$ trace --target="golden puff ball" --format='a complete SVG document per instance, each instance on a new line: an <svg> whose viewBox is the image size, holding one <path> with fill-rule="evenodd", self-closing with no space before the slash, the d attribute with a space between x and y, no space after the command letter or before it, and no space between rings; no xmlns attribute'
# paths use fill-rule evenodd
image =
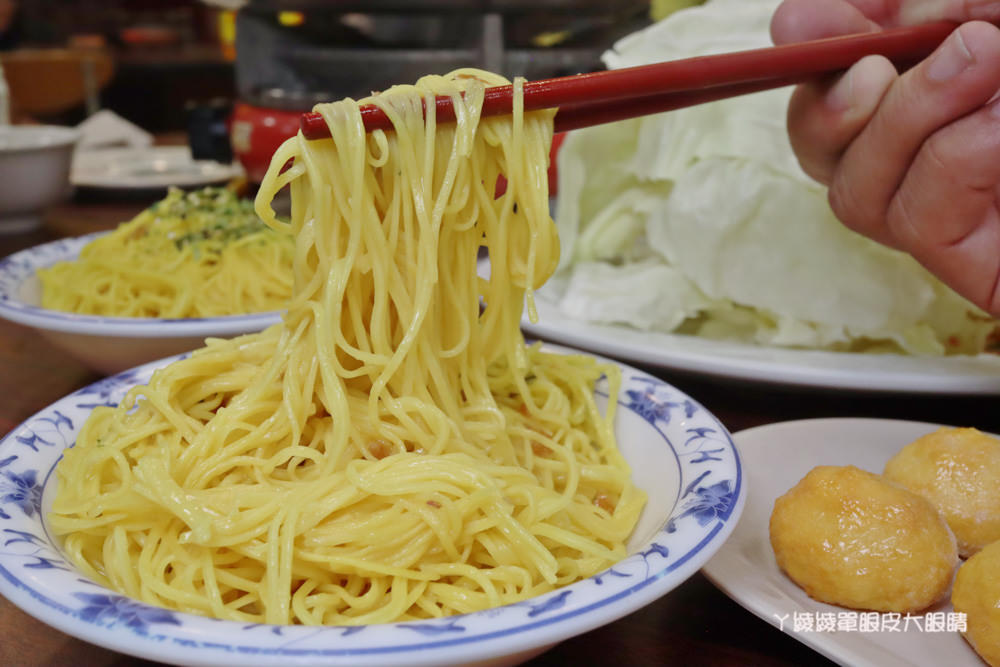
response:
<svg viewBox="0 0 1000 667"><path fill-rule="evenodd" d="M953 587L951 598L954 609L966 615L966 625L965 638L986 662L995 667L1000 667L1000 575L1000 542L995 542L982 549L968 560L959 568Z"/></svg>
<svg viewBox="0 0 1000 667"><path fill-rule="evenodd" d="M779 567L813 599L856 609L905 613L923 610L938 600L946 593L959 560L955 538L945 521L929 501L876 475L853 466L819 466L810 471L798 484L776 500L769 524L771 544Z"/></svg>
<svg viewBox="0 0 1000 667"><path fill-rule="evenodd" d="M938 508L956 536L961 556L966 557L973 555L986 545L1000 539L1000 441L973 428L942 428L916 440L899 451L887 464L884 471L885 477L911 491L922 495Z"/></svg>

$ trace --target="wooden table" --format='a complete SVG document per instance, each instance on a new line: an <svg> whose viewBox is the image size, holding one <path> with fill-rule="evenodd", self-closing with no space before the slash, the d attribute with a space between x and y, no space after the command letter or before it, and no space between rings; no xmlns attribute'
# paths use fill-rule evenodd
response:
<svg viewBox="0 0 1000 667"><path fill-rule="evenodd" d="M528 663L534 667L607 664L636 665L832 665L799 642L757 618L721 593L699 573L659 600L617 622L568 641ZM714 412L731 431L784 420L838 416L858 416L928 420L1000 432L1000 410L996 398L919 396L842 393L768 387L647 369L671 382ZM5 433L34 413L76 389L95 381L99 377L28 329L0 319L0 432ZM51 629L0 598L0 665L34 666L71 664L75 667L154 664L104 650ZM52 211L43 230L15 236L0 237L0 256L58 237L109 228L140 210L147 202L134 199L122 202L76 201Z"/></svg>

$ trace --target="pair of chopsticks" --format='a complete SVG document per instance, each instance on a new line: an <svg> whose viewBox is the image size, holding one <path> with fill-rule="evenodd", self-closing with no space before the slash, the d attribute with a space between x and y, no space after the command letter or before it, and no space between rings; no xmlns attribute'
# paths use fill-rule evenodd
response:
<svg viewBox="0 0 1000 667"><path fill-rule="evenodd" d="M555 131L559 132L656 113L803 82L844 70L867 55L882 55L901 68L908 67L930 54L959 24L952 22L938 22L922 25L718 55L697 57L642 66L527 82L522 86L525 111L556 108ZM510 113L512 106L512 85L487 88L481 116ZM329 129L320 114L307 113L302 116L300 125L303 136L309 139L329 138ZM391 129L390 121L378 107L367 105L360 108L366 130ZM455 119L450 97L437 97L436 118L444 122Z"/></svg>

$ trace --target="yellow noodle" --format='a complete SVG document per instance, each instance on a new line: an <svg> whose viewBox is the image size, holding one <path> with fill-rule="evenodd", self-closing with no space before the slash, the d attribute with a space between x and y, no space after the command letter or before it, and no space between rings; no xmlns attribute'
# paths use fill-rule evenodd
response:
<svg viewBox="0 0 1000 667"><path fill-rule="evenodd" d="M556 267L559 246L548 210L545 169L552 132L552 112L522 112L519 81L513 116L479 119L484 87L505 81L484 71L462 70L445 77L428 77L360 102L378 104L391 117L395 131L366 133L354 100L319 106L333 137L315 142L293 137L277 151L258 198L258 211L269 224L294 236L294 292L282 323L258 334L216 341L155 373L148 386L133 388L118 408L97 408L58 467L59 488L51 520L72 559L90 576L153 604L246 622L329 624L379 623L447 616L522 600L594 574L619 560L645 499L613 441L614 399L602 412L593 396L596 380L607 375L612 398L619 388L617 368L583 356L553 354L525 344L518 328L525 301ZM422 101L451 95L459 120L444 126L422 113ZM277 220L268 203L287 184L293 204L289 223ZM493 272L488 280L476 276L480 246L487 247ZM506 177L506 194L494 197L499 175Z"/></svg>
<svg viewBox="0 0 1000 667"><path fill-rule="evenodd" d="M197 318L281 310L292 294L293 239L263 225L254 212L226 189L208 188L188 193L173 188L166 198L104 236L98 237L84 246L76 260L59 263L37 272L42 286L42 307L81 314L124 317Z"/></svg>

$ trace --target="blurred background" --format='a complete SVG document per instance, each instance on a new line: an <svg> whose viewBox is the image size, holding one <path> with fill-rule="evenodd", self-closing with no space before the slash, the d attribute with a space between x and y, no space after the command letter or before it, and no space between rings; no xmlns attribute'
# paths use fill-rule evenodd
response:
<svg viewBox="0 0 1000 667"><path fill-rule="evenodd" d="M13 0L0 0L0 57L9 90L9 113L12 121L75 126L99 110L106 110L167 142L189 141L195 157L226 162L234 157L245 166L250 182L258 180L274 147L296 130L297 115L319 101L363 96L397 82L409 82L426 73L443 73L465 65L535 79L601 69L600 55L619 38L694 0L460 0Z"/></svg>

